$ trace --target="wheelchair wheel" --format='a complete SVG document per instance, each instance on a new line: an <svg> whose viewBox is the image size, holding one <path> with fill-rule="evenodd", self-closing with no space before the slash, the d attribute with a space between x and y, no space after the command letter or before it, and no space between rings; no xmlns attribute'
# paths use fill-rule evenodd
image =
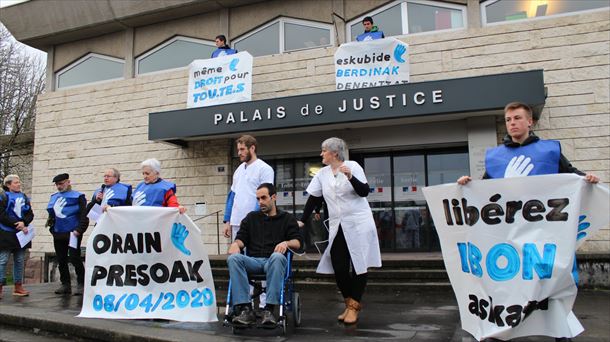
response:
<svg viewBox="0 0 610 342"><path fill-rule="evenodd" d="M292 303L292 319L294 326L295 327L299 327L301 324L301 307L300 296L298 292L294 292L293 294Z"/></svg>

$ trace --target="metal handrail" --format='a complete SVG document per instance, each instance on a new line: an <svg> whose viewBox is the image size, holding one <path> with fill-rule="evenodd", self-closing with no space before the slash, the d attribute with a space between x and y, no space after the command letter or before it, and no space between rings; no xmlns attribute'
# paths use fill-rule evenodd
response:
<svg viewBox="0 0 610 342"><path fill-rule="evenodd" d="M193 222L203 219L210 216L215 215L216 217L216 223L217 241L217 251L219 256L220 254L220 230L219 232L220 226L219 213L223 211L222 210L218 210L216 211L198 218L193 220Z"/></svg>

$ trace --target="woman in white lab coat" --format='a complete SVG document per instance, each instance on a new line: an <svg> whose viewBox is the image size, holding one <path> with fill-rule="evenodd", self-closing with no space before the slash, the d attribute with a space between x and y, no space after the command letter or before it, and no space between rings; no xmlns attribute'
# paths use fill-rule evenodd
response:
<svg viewBox="0 0 610 342"><path fill-rule="evenodd" d="M369 192L369 187L363 169L358 163L348 160L348 149L346 143L341 139L333 137L326 140L322 143L321 161L326 165L316 174L307 188L309 197L303 213L302 221L307 221L313 210L317 206L324 200L328 208L329 246L321 258L316 272L326 274L335 274L337 284L344 298L346 307L343 313L337 319L351 325L356 322L361 308L360 302L367 282L367 271L369 267L381 267L381 259L378 238L375 225L370 207L366 198ZM304 225L300 220L299 225Z"/></svg>

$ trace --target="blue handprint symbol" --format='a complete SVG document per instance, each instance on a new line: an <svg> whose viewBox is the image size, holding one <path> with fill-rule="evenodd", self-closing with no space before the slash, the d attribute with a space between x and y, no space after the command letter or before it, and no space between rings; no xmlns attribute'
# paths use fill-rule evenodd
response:
<svg viewBox="0 0 610 342"><path fill-rule="evenodd" d="M396 46L396 47L393 54L396 61L400 63L404 63L405 61L402 56L403 56L406 51L406 47L402 44L400 44Z"/></svg>
<svg viewBox="0 0 610 342"><path fill-rule="evenodd" d="M239 58L234 58L236 59L231 60L229 67L231 71L237 71L237 65L239 62Z"/></svg>
<svg viewBox="0 0 610 342"><path fill-rule="evenodd" d="M191 256L191 251L186 248L184 244L186 238L189 234L189 232L183 224L177 222L173 224L171 235L171 240L174 246L184 254L188 256Z"/></svg>
<svg viewBox="0 0 610 342"><path fill-rule="evenodd" d="M587 216L585 215L580 215L579 217L579 221L577 237L577 241L585 237L588 234L584 231L586 230L590 227L590 223L585 221L583 220L585 220Z"/></svg>

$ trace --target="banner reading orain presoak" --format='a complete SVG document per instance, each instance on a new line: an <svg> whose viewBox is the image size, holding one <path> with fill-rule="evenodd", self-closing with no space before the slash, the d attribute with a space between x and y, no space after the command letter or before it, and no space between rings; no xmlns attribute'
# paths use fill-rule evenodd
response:
<svg viewBox="0 0 610 342"><path fill-rule="evenodd" d="M355 89L405 83L409 83L409 58L408 45L400 40L393 38L384 38L386 39L372 40L361 42L354 42L343 44L338 48L334 56L335 65L336 87L337 90Z"/></svg>
<svg viewBox="0 0 610 342"><path fill-rule="evenodd" d="M556 337L574 337L584 330L571 310L577 294L577 288L572 274L577 246L599 229L608 225L609 193L606 186L587 184L581 176L565 174L475 181L463 186L448 184L424 188L424 194L431 211L441 244L444 262L459 305L462 328L479 340L490 337L506 340L522 336L541 335Z"/></svg>
<svg viewBox="0 0 610 342"><path fill-rule="evenodd" d="M201 239L200 231L188 216L179 214L177 208L141 207L118 207L109 209L95 227L87 243L85 289L80 317L121 319L156 318L180 321L202 322L217 321L215 291L208 257Z"/></svg>
<svg viewBox="0 0 610 342"><path fill-rule="evenodd" d="M203 107L222 104L239 102L251 100L252 86L252 71L253 57L247 52L242 52L211 59L199 60L194 60L189 66L189 80L188 87L187 108Z"/></svg>

